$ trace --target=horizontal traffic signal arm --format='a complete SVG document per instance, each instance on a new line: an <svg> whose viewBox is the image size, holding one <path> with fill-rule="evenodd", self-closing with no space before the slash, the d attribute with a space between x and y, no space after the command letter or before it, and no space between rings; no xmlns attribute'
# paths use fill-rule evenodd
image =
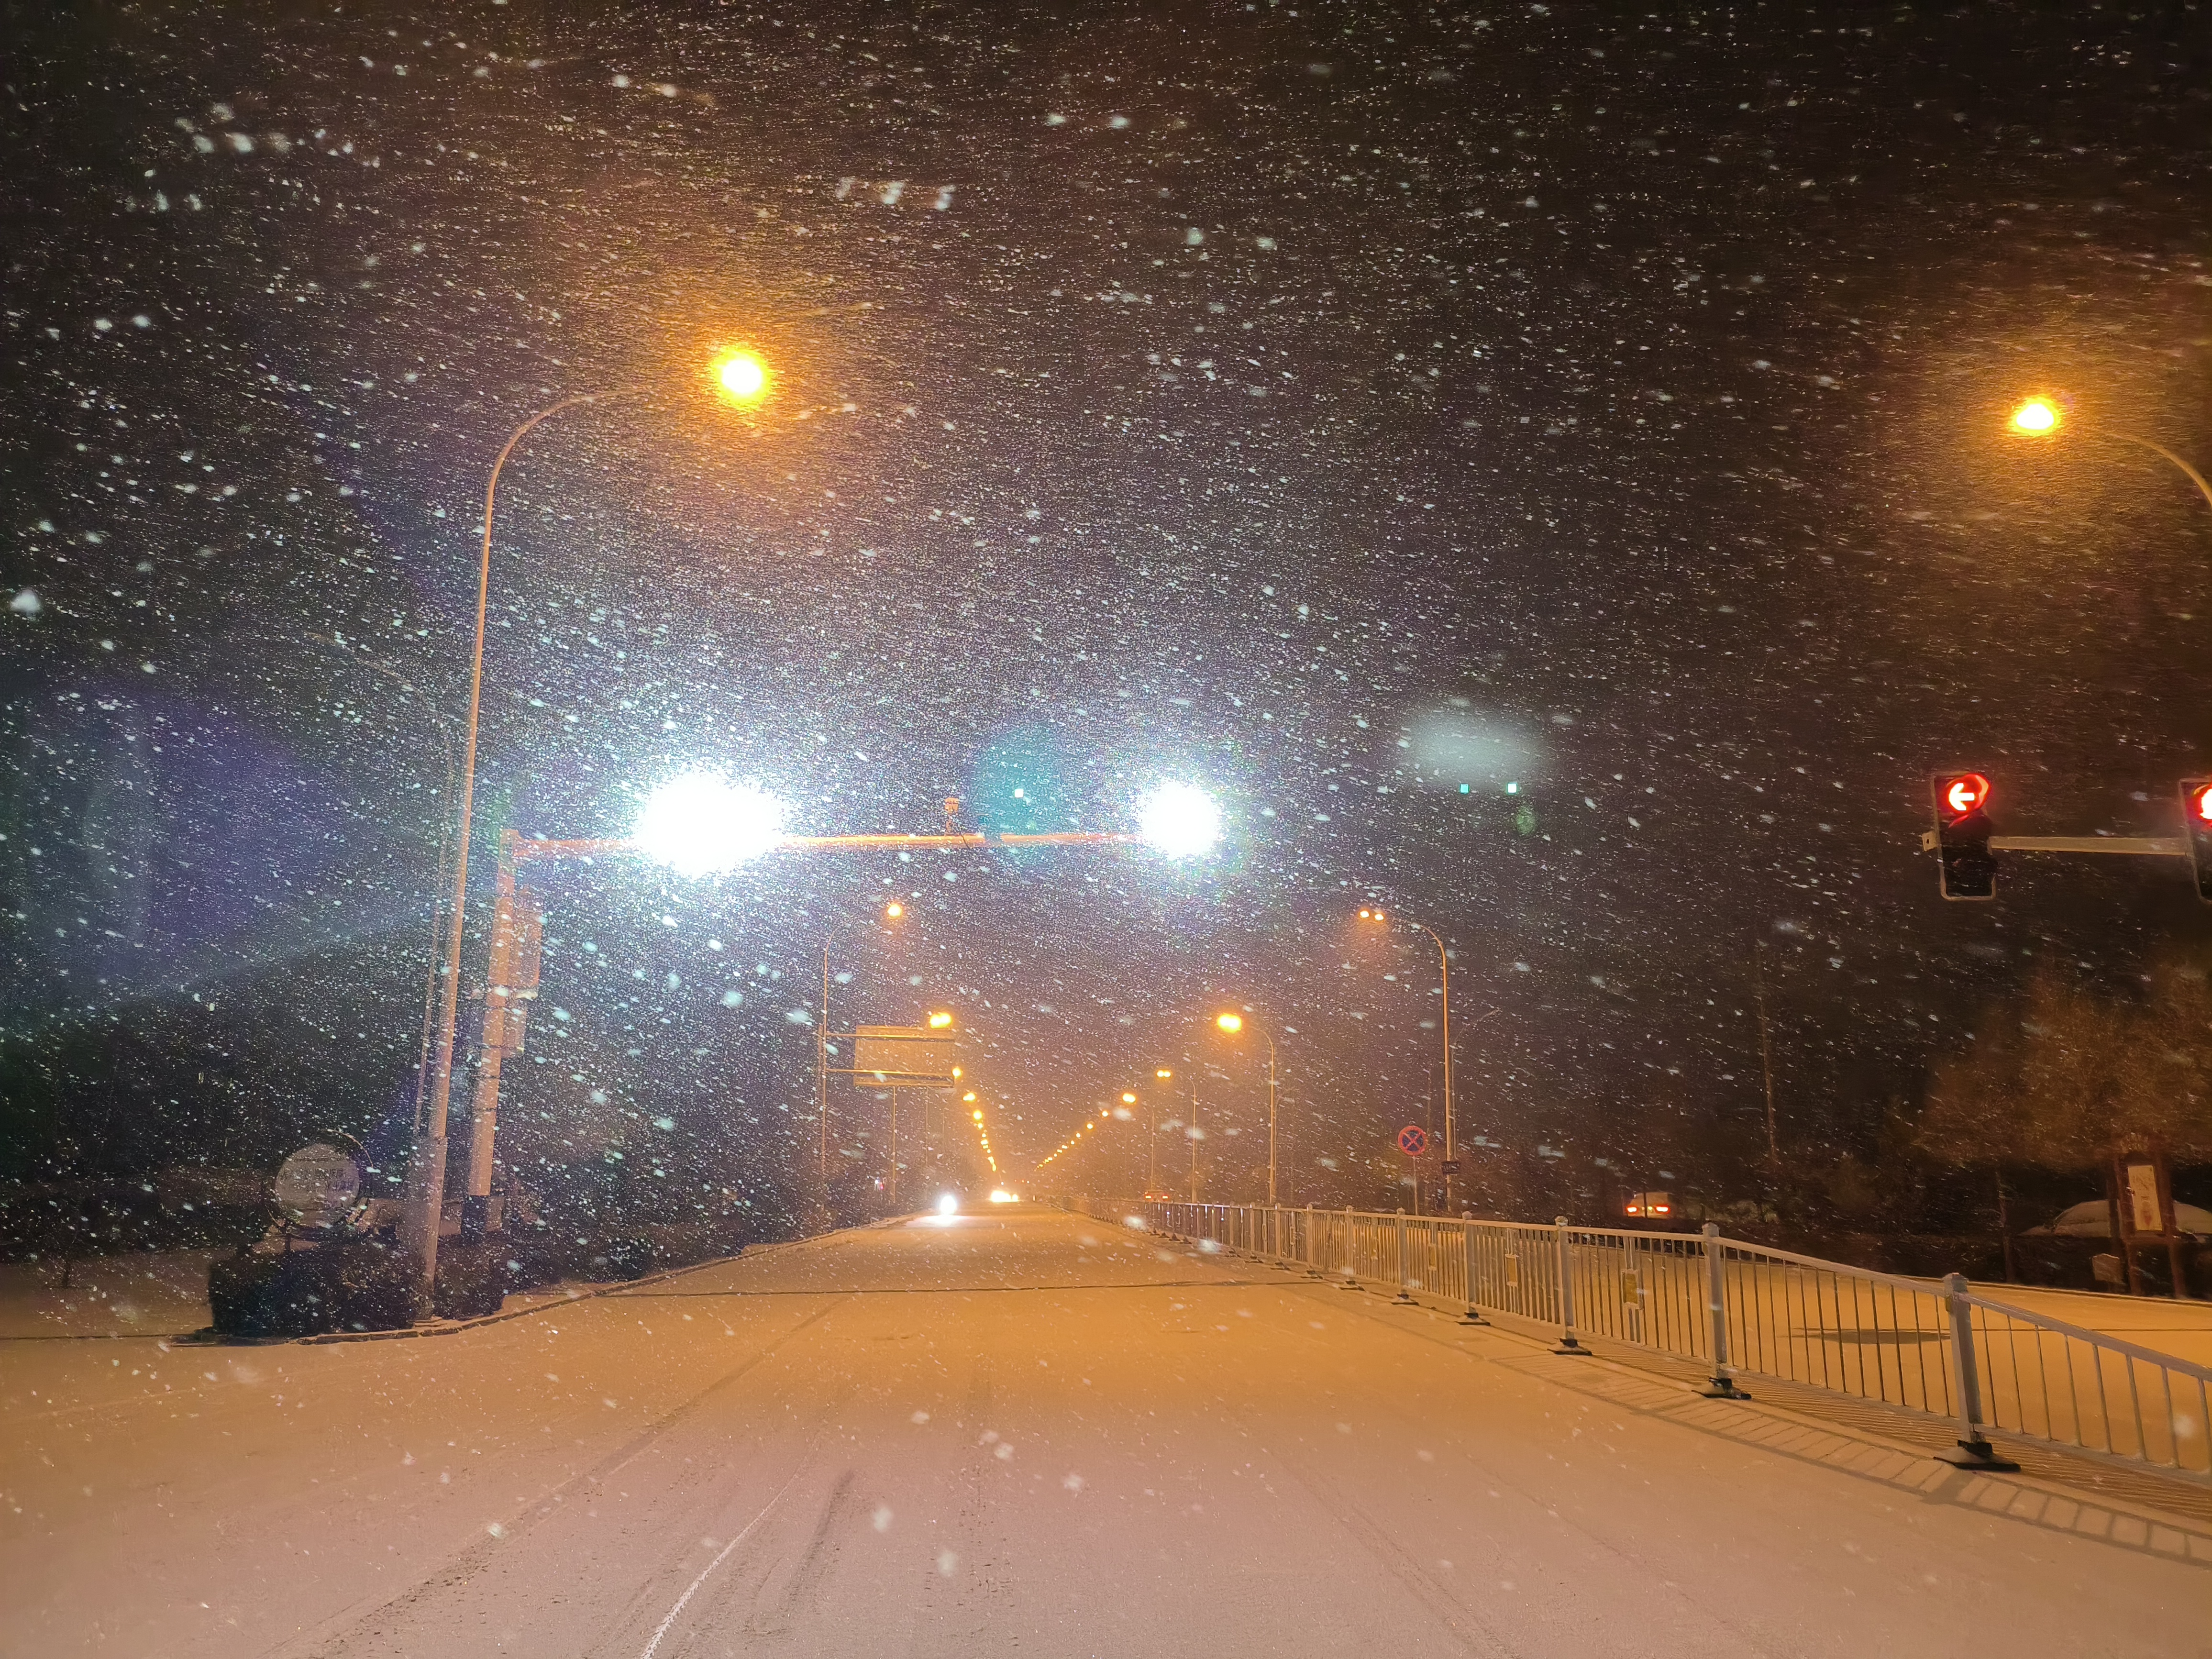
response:
<svg viewBox="0 0 2212 1659"><path fill-rule="evenodd" d="M1938 853L1942 860L1942 885L1946 898L1984 899L1994 896L1996 869L1993 854L2010 852L2185 858L2191 860L2199 897L2212 903L2212 779L2185 780L2179 787L2185 835L2179 836L2003 836L1993 834L1986 810L1992 791L1989 780L1979 773L1962 772L1935 775L1931 779L1936 823L1921 834L1921 850Z"/></svg>
<svg viewBox="0 0 2212 1659"><path fill-rule="evenodd" d="M776 847L800 850L838 849L1018 847L1048 845L1136 845L1145 841L1140 835L1120 832L1060 832L1030 834L965 832L939 835L886 833L818 836L788 836L777 838ZM517 839L512 852L516 859L595 858L638 854L644 850L637 841L626 838L551 840L525 837Z"/></svg>

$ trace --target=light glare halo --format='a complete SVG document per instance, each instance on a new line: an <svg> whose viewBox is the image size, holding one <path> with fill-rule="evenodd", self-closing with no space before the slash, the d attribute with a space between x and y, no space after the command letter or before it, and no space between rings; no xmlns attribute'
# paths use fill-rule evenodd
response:
<svg viewBox="0 0 2212 1659"><path fill-rule="evenodd" d="M768 379L766 366L759 357L749 351L739 351L723 359L715 368L715 379L723 395L737 402L750 402L760 397L766 389Z"/></svg>
<svg viewBox="0 0 2212 1659"><path fill-rule="evenodd" d="M690 773L666 781L647 799L639 814L633 836L649 857L685 876L694 878L726 872L773 848L782 840L785 805L751 785L735 785L712 773Z"/></svg>
<svg viewBox="0 0 2212 1659"><path fill-rule="evenodd" d="M1173 860L1210 852L1220 840L1220 812L1218 805L1207 793L1188 783L1170 782L1160 786L1144 803L1138 819L1141 839L1164 855Z"/></svg>

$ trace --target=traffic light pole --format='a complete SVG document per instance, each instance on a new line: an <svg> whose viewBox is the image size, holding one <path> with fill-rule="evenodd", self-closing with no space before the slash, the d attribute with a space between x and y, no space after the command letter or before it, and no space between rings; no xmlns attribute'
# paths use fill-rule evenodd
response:
<svg viewBox="0 0 2212 1659"><path fill-rule="evenodd" d="M1980 773L1965 771L1931 777L1935 825L1920 835L1921 849L1940 855L1940 888L1945 899L1989 900L1996 895L1998 853L2025 853L2187 859L2199 900L2212 904L2212 778L2184 779L2178 787L2185 834L2179 836L2001 836L1994 834L1987 809L1991 793L1990 781Z"/></svg>

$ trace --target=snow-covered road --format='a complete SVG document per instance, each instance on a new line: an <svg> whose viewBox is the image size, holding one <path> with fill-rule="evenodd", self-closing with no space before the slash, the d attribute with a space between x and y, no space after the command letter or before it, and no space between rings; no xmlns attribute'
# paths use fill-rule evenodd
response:
<svg viewBox="0 0 2212 1659"><path fill-rule="evenodd" d="M1875 1438L1693 1396L1677 1384L1248 1262L1203 1257L1086 1219L1028 1208L849 1232L455 1336L319 1346L167 1348L150 1339L16 1345L0 1353L7 1427L0 1440L0 1653L356 1656L1053 1655L1453 1654L2197 1656L2212 1598L2212 1532L2029 1481L1966 1474Z"/></svg>

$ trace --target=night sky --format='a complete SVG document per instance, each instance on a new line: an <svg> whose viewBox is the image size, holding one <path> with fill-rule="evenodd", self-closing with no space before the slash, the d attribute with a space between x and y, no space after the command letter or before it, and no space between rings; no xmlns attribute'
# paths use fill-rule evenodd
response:
<svg viewBox="0 0 2212 1659"><path fill-rule="evenodd" d="M2173 834L2175 780L2212 769L2203 702L2212 514L2175 469L2098 434L2131 430L2212 462L2212 32L2203 8L1384 6L9 6L0 441L0 988L11 1088L80 1050L127 1051L162 1157L267 1161L316 1124L386 1136L410 1114L450 733L463 715L483 477L514 424L570 392L638 386L635 403L556 416L508 471L494 568L476 848L486 884L499 834L622 835L656 782L700 768L760 782L808 833L940 828L945 796L992 829L1120 829L1164 779L1216 790L1231 831L1218 857L1172 866L1141 851L772 858L717 882L617 860L553 878L544 991L509 1093L514 1153L585 1159L676 1122L770 1192L811 1146L812 1004L829 933L840 1023L958 1008L997 1146L1020 1167L1161 1065L1200 1073L1218 1194L1251 1194L1265 1069L1208 1024L1228 1005L1275 1032L1283 1065L1287 1197L1380 1202L1397 1124L1423 1118L1437 1052L1434 947L1358 927L1376 900L1450 941L1461 1128L1582 1192L1753 1159L1765 1146L1753 961L1764 951L1783 1147L1806 1167L1871 1145L1884 1115L2039 964L2124 987L2160 948L2202 948L2206 915L2171 860L2008 860L1996 904L1946 905L1918 842L1933 767L1988 771L2002 832ZM705 363L742 343L775 366L775 397L749 416L702 396ZM2005 412L2030 391L2069 400L2058 439L2007 438ZM841 1145L870 1121L845 1095Z"/></svg>

